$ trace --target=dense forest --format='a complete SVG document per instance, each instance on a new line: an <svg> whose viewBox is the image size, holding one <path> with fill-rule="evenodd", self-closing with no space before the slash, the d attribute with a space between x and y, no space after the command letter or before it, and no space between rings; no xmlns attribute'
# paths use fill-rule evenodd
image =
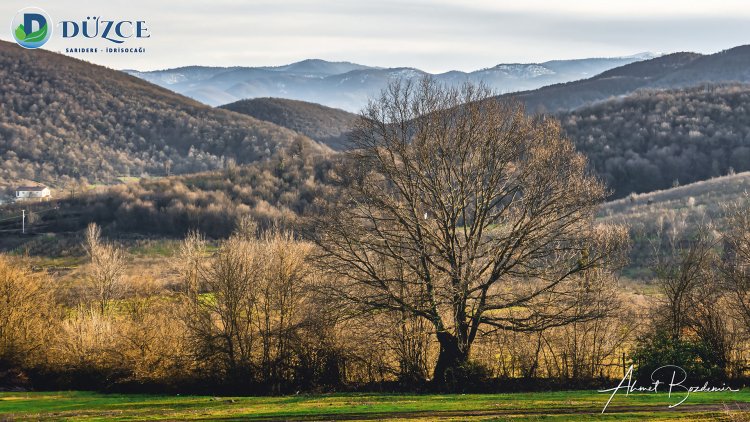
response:
<svg viewBox="0 0 750 422"><path fill-rule="evenodd" d="M627 97L585 107L558 115L568 136L574 141L578 149L587 155L592 167L606 182L613 191L612 198L621 198L633 192L641 193L725 175L730 172L750 170L750 140L747 126L750 116L745 105L750 99L750 86L738 84L708 85L675 90L640 90ZM351 126L354 116L341 111L302 102L278 99L255 99L230 104L228 108L293 129L335 148L340 148L345 128ZM617 71L643 77L673 69L664 62L659 65L648 61L630 65L627 73L622 69ZM619 73L612 71L606 73L607 78L615 78Z"/></svg>
<svg viewBox="0 0 750 422"><path fill-rule="evenodd" d="M563 128L579 149L587 156L593 168L613 191L613 198L623 197L633 192L646 192L724 175L730 172L750 170L750 112L746 106L750 101L750 87L746 85L707 86L686 89L662 91L658 90L641 91L623 99L615 100L560 115Z"/></svg>
<svg viewBox="0 0 750 422"><path fill-rule="evenodd" d="M30 179L59 187L76 182L112 182L116 177L189 173L224 167L227 162L248 163L268 158L281 146L289 145L296 140L309 144L313 148L322 148L304 136L284 128L243 115L209 107L120 72L41 50L31 52L6 42L0 42L0 138L0 182L10 183L16 180Z"/></svg>

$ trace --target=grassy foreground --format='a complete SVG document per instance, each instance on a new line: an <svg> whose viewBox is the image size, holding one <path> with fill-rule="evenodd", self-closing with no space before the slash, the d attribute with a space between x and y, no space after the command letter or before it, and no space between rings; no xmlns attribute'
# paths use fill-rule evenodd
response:
<svg viewBox="0 0 750 422"><path fill-rule="evenodd" d="M595 420L711 420L750 421L750 388L740 392L692 393L684 404L673 409L666 408L670 404L680 400L663 393L636 393L629 396L617 395L604 415L600 413L609 396L595 391L581 391L499 394L434 395L385 394L356 394L348 393L310 396L258 397L226 397L106 394L79 391L63 392L12 392L0 393L0 420L245 420L383 420L387 419L410 420L547 420L562 421Z"/></svg>

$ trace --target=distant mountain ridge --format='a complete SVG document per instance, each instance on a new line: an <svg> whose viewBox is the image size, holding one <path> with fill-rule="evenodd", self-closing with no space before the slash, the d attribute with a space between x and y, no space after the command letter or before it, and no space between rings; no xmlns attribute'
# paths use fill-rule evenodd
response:
<svg viewBox="0 0 750 422"><path fill-rule="evenodd" d="M514 97L524 102L530 112L558 113L614 98L623 97L641 89L667 89L691 87L707 83L729 83L733 82L746 83L750 82L750 45L733 48L709 55L686 52L674 53L647 60L632 63L605 71L591 78L565 83L552 85L529 91L503 95L507 97Z"/></svg>
<svg viewBox="0 0 750 422"><path fill-rule="evenodd" d="M628 95L639 89L668 89L694 86L703 83L750 82L750 46L740 46L712 54L681 52L664 55L645 53L627 57L560 60L526 64L508 63L471 72L453 71L432 75L437 81L454 86L468 81L485 83L506 97L514 97L523 101L530 112L559 113L601 101ZM393 79L415 79L429 74L421 70L407 67L395 68L378 68L346 62L334 62L312 59L277 67L209 67L193 66L149 72L126 71L136 76L211 105L228 104L243 99L271 97L305 101L356 112L366 104L366 100L376 94Z"/></svg>
<svg viewBox="0 0 750 422"><path fill-rule="evenodd" d="M213 106L231 103L239 100L266 97L277 97L312 102L357 113L365 104L368 98L378 93L391 80L397 78L418 78L429 73L409 67L383 68L368 66L347 62L330 62L318 59L309 59L287 65L272 67L214 67L192 66L146 72L124 70L130 74ZM453 85L467 81L478 82L482 81L502 93L534 89L547 85L586 78L616 67L654 57L650 52L627 57L556 60L540 63L509 63L471 72L453 71L433 75L438 81Z"/></svg>
<svg viewBox="0 0 750 422"><path fill-rule="evenodd" d="M703 55L695 53L675 53L632 63L608 70L590 78L572 82L547 86L534 90L503 95L501 98L514 98L524 102L529 113L550 113L562 117L563 121L569 117L565 113L580 110L586 114L590 108L611 100L627 98L638 98L638 92L647 91L645 96L652 96L654 91L684 89L688 99L697 99L694 87L709 84L750 83L750 46L742 46L709 55ZM352 118L342 118L343 111L314 104L276 98L241 101L225 106L230 109L298 131L335 149L343 149L342 141ZM622 181L639 179L643 172L630 176L622 176L616 184L619 196L632 191L643 192L644 188L663 188L674 180L669 174L681 180L690 179L683 174L668 172L665 179L651 176L651 181L629 186ZM693 172L697 180L722 174L730 164L720 164L721 171L698 176L705 168ZM609 127L611 122L600 121L587 126L592 129ZM686 97L669 92L665 94L683 102ZM736 132L741 129L733 116L732 128L727 129ZM719 106L706 101L701 96L701 104L710 108ZM641 153L647 149L648 145L640 145L633 153ZM401 69L404 77L413 77L409 69ZM617 104L635 107L636 103L631 101ZM614 147L620 144L614 138L607 142ZM499 65L499 70L509 71L508 65ZM658 118L658 114L648 109L652 119ZM347 73L351 77L364 71L359 70ZM599 163L602 167L597 171L606 173L604 163ZM663 138L654 138L653 142L658 144ZM581 141L580 148L587 149L586 144ZM712 122L720 126L727 122ZM612 113L613 108L610 104L608 113ZM568 65L558 63L551 67ZM393 72L392 68L380 71ZM734 164L735 168L745 167Z"/></svg>

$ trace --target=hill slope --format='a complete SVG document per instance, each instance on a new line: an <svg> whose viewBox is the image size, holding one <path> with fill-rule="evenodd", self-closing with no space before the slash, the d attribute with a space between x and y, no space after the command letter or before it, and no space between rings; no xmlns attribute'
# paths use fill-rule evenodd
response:
<svg viewBox="0 0 750 422"><path fill-rule="evenodd" d="M711 55L699 57L685 66L681 67L659 79L653 86L684 86L699 83L712 83L728 81L743 82L750 81L750 45L743 45Z"/></svg>
<svg viewBox="0 0 750 422"><path fill-rule="evenodd" d="M672 218L678 215L695 218L706 216L717 220L721 219L721 206L744 199L745 194L750 193L750 172L742 172L676 187L642 194L637 194L603 204L598 218L615 221L626 221L635 226L643 224L657 224L659 216L668 216Z"/></svg>
<svg viewBox="0 0 750 422"><path fill-rule="evenodd" d="M559 115L564 130L582 152L587 155L593 168L613 191L613 198L620 198L632 192L647 192L671 187L675 183L685 184L727 174L731 169L739 172L750 170L750 132L749 119L750 85L727 85L723 86L707 86L675 90L644 90L622 99L612 100Z"/></svg>
<svg viewBox="0 0 750 422"><path fill-rule="evenodd" d="M536 90L506 95L517 98L525 103L528 110L532 112L544 112L555 113L572 109L613 97L626 95L638 89L646 87L660 77L666 76L670 72L687 64L701 56L693 53L676 53L645 61L627 65L613 69L588 79L562 84L547 86Z"/></svg>
<svg viewBox="0 0 750 422"><path fill-rule="evenodd" d="M0 233L19 233L21 229L21 207L27 210L26 233L66 233L81 230L90 222L95 222L118 234L140 234L154 236L184 236L189 229L197 229L208 237L227 237L241 217L251 216L262 225L294 225L299 217L316 211L326 201L335 197L335 176L336 155L317 153L311 149L292 149L275 151L269 159L245 165L185 175L155 178L146 178L121 184L104 186L81 190L51 203L34 203L10 204L0 207ZM11 241L3 243L0 235L0 248L18 243Z"/></svg>
<svg viewBox="0 0 750 422"><path fill-rule="evenodd" d="M613 198L621 198L633 192L639 193L668 188L677 183L690 183L727 174L731 171L750 171L750 130L747 105L750 101L750 85L726 84L667 90L655 89L642 89L622 98L601 102L558 115L566 133L574 142L579 150L587 155L594 171L604 179L613 192ZM357 116L342 111L308 103L279 99L256 99L237 102L226 107L303 133L336 149L340 149L347 131ZM642 62L629 69L620 69L610 74L610 78L620 74L640 75L669 74L668 64Z"/></svg>
<svg viewBox="0 0 750 422"><path fill-rule="evenodd" d="M222 108L244 114L285 127L305 135L336 150L344 149L347 137L356 120L358 115L341 110L307 102L277 98L257 98L248 100L243 100L222 106Z"/></svg>
<svg viewBox="0 0 750 422"><path fill-rule="evenodd" d="M603 204L599 214L599 220L603 222L625 224L630 228L632 245L630 252L630 261L625 271L626 276L637 279L647 279L653 276L650 267L654 261L653 249L661 242L666 242L667 233L677 234L678 238L689 238L700 224L712 223L717 229L722 229L724 225L723 206L733 203L748 200L747 194L750 190L750 172L744 172L659 191L631 196Z"/></svg>
<svg viewBox="0 0 750 422"><path fill-rule="evenodd" d="M741 46L710 55L702 55L694 53L676 53L626 65L606 71L589 79L553 85L530 91L506 95L517 98L525 103L529 111L555 113L566 111L615 97L625 96L639 89L650 88L678 88L695 86L702 83L750 82L750 46Z"/></svg>
<svg viewBox="0 0 750 422"><path fill-rule="evenodd" d="M276 150L301 142L317 149L326 149L296 132L251 117L210 107L123 73L42 50L26 50L14 44L0 41L0 101L3 105L0 114L0 183L9 184L15 180L28 179L59 186L80 178L93 182L108 182L119 176L137 176L143 174L187 173L221 167L228 157L242 164L265 159Z"/></svg>

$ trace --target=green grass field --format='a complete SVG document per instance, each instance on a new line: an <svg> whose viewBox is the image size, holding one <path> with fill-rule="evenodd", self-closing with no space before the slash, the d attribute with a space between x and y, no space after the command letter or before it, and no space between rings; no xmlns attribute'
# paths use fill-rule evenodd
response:
<svg viewBox="0 0 750 422"><path fill-rule="evenodd" d="M619 395L614 398L606 414L600 412L610 395L591 391L578 391L500 394L433 395L350 393L308 396L304 395L273 397L226 397L106 394L86 392L12 392L0 393L0 419L13 420L261 420L409 420L427 421L436 420L476 421L523 420L568 421L593 420L661 420L704 421L713 420L750 421L750 388L739 392L692 393L685 403L673 409L666 407L682 398L673 396L670 400L666 393L636 393L629 396Z"/></svg>

